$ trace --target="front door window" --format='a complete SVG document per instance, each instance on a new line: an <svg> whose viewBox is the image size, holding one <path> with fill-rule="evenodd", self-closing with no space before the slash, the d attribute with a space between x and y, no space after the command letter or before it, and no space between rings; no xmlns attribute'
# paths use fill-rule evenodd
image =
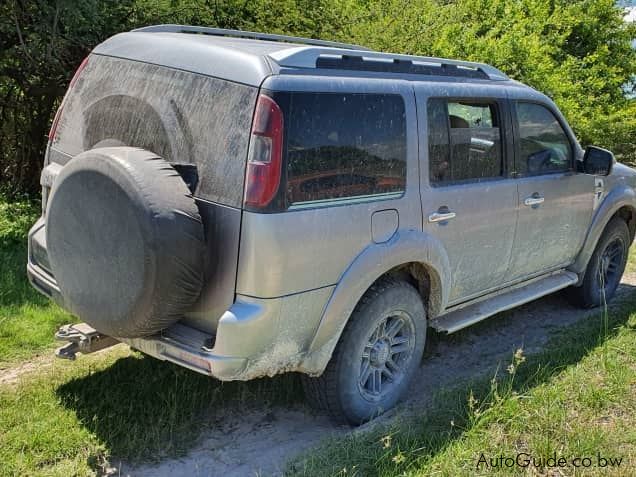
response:
<svg viewBox="0 0 636 477"><path fill-rule="evenodd" d="M520 175L536 175L567 171L572 167L572 148L568 137L559 122L550 110L540 104L519 102L516 106L516 113L519 132L519 149L517 171Z"/></svg>

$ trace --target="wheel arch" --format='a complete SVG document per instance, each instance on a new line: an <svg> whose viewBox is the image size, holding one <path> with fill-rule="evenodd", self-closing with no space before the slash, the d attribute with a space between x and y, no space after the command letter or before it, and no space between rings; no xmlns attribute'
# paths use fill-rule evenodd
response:
<svg viewBox="0 0 636 477"><path fill-rule="evenodd" d="M398 265L392 269L387 271L378 277L374 284L386 277L394 277L408 282L418 290L424 304L428 318L436 317L440 314L442 307L442 295L441 290L443 286L439 272L430 263L413 261Z"/></svg>
<svg viewBox="0 0 636 477"><path fill-rule="evenodd" d="M305 372L312 375L320 375L328 363L347 323L357 304L367 291L379 280L387 276L402 277L416 287L422 297L428 317L437 316L446 306L451 285L450 266L447 254L440 241L429 235L415 231L397 232L390 241L380 244L370 244L358 255L342 275L323 311L321 319L301 368Z"/></svg>
<svg viewBox="0 0 636 477"><path fill-rule="evenodd" d="M634 240L636 233L636 207L625 205L620 208L614 215L612 218L617 216L622 218L626 222L630 232L630 244Z"/></svg>
<svg viewBox="0 0 636 477"><path fill-rule="evenodd" d="M600 238L608 223L615 217L620 217L627 223L630 233L630 238L632 242L636 234L636 194L632 188L625 185L624 186L613 188L595 212L591 224L589 228L582 248L574 263L568 268L579 275L579 286L582 282L584 273Z"/></svg>

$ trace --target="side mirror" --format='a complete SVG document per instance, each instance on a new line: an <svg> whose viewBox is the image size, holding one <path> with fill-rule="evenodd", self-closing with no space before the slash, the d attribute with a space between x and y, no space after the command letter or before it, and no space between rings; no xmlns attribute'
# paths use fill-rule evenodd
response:
<svg viewBox="0 0 636 477"><path fill-rule="evenodd" d="M583 172L587 174L606 176L610 174L613 165L615 161L613 153L605 149L594 146L587 146L583 159Z"/></svg>

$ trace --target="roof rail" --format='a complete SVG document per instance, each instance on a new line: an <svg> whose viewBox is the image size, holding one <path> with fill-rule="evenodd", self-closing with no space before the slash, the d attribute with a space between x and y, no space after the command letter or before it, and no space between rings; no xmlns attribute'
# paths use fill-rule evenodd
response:
<svg viewBox="0 0 636 477"><path fill-rule="evenodd" d="M481 63L439 58L396 54L373 51L336 51L323 48L311 47L296 47L270 53L269 57L282 67L301 68L322 68L419 74L439 76L447 76L481 78L496 81L502 81L510 79L507 75L495 67Z"/></svg>
<svg viewBox="0 0 636 477"><path fill-rule="evenodd" d="M134 32L159 32L182 33L190 33L241 38L256 39L261 40L304 44L332 48L337 48L358 51L372 51L367 48L359 45L312 39L300 37L237 30L205 27L171 24L162 24L144 27L132 30Z"/></svg>

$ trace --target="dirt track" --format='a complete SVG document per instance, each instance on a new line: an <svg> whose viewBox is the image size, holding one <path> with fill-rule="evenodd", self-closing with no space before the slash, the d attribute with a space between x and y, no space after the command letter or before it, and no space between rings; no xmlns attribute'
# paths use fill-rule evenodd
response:
<svg viewBox="0 0 636 477"><path fill-rule="evenodd" d="M300 406L296 408L277 408L265 410L255 407L246 413L230 412L214 428L205 432L185 458L166 460L156 465L131 467L124 463L112 462L120 475L161 477L174 475L240 477L256 475L263 476L280 474L289 460L328 437L351 432L351 428L333 425L327 416L314 413L310 409ZM540 351L554 330L574 323L598 312L574 309L558 294L528 304L513 311L502 314L454 335L441 337L429 347L419 373L410 390L410 398L395 410L377 420L386 423L397 413L421 409L427 404L436 389L453 386L479 376L493 375L498 365L507 366L515 350L521 347L526 355ZM614 303L620 302L622 297L635 292L636 274L626 274Z"/></svg>

